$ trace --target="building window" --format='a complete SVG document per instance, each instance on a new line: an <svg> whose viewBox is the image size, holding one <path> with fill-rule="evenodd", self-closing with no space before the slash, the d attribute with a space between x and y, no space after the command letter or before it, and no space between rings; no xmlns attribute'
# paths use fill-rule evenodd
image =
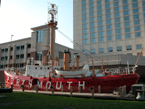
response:
<svg viewBox="0 0 145 109"><path fill-rule="evenodd" d="M87 24L83 24L83 28L87 28Z"/></svg>
<svg viewBox="0 0 145 109"><path fill-rule="evenodd" d="M133 8L137 8L138 7L138 3L134 3L133 6Z"/></svg>
<svg viewBox="0 0 145 109"><path fill-rule="evenodd" d="M83 53L87 54L87 50L83 50Z"/></svg>
<svg viewBox="0 0 145 109"><path fill-rule="evenodd" d="M95 38L91 38L91 43L95 43Z"/></svg>
<svg viewBox="0 0 145 109"><path fill-rule="evenodd" d="M134 19L139 19L139 14L135 15L134 14Z"/></svg>
<svg viewBox="0 0 145 109"><path fill-rule="evenodd" d="M108 9L107 8L106 13L110 13L110 9Z"/></svg>
<svg viewBox="0 0 145 109"><path fill-rule="evenodd" d="M117 46L117 51L122 51L122 46Z"/></svg>
<svg viewBox="0 0 145 109"><path fill-rule="evenodd" d="M143 6L145 6L145 1L143 1Z"/></svg>
<svg viewBox="0 0 145 109"><path fill-rule="evenodd" d="M137 44L136 47L136 49L142 49L142 44Z"/></svg>
<svg viewBox="0 0 145 109"><path fill-rule="evenodd" d="M120 34L121 33L121 29L116 29L116 34Z"/></svg>
<svg viewBox="0 0 145 109"><path fill-rule="evenodd" d="M115 7L114 10L115 12L119 11L119 7Z"/></svg>
<svg viewBox="0 0 145 109"><path fill-rule="evenodd" d="M1 61L4 61L4 57L1 57Z"/></svg>
<svg viewBox="0 0 145 109"><path fill-rule="evenodd" d="M135 37L141 37L141 32L137 32L136 34L135 32Z"/></svg>
<svg viewBox="0 0 145 109"><path fill-rule="evenodd" d="M130 22L125 22L125 27L130 26Z"/></svg>
<svg viewBox="0 0 145 109"><path fill-rule="evenodd" d="M19 55L16 55L16 59L19 59L20 58Z"/></svg>
<svg viewBox="0 0 145 109"><path fill-rule="evenodd" d="M115 13L115 17L119 17L120 15L119 11L118 13Z"/></svg>
<svg viewBox="0 0 145 109"><path fill-rule="evenodd" d="M94 8L90 8L90 12L93 12L94 10Z"/></svg>
<svg viewBox="0 0 145 109"><path fill-rule="evenodd" d="M109 3L111 1L109 0L105 0L105 3Z"/></svg>
<svg viewBox="0 0 145 109"><path fill-rule="evenodd" d="M94 17L92 17L91 19L90 17L90 22L94 22Z"/></svg>
<svg viewBox="0 0 145 109"><path fill-rule="evenodd" d="M111 19L107 20L106 19L106 24L111 24Z"/></svg>
<svg viewBox="0 0 145 109"><path fill-rule="evenodd" d="M106 16L106 20L107 19L111 18L111 14L107 14Z"/></svg>
<svg viewBox="0 0 145 109"><path fill-rule="evenodd" d="M103 25L103 21L98 21L98 25L101 26L99 25Z"/></svg>
<svg viewBox="0 0 145 109"><path fill-rule="evenodd" d="M99 53L104 53L104 48L99 48Z"/></svg>
<svg viewBox="0 0 145 109"><path fill-rule="evenodd" d="M132 50L132 45L127 45L126 48L126 50Z"/></svg>
<svg viewBox="0 0 145 109"><path fill-rule="evenodd" d="M22 51L24 49L24 45L22 45L21 48Z"/></svg>
<svg viewBox="0 0 145 109"><path fill-rule="evenodd" d="M110 8L110 4L106 4L105 6L106 8Z"/></svg>
<svg viewBox="0 0 145 109"><path fill-rule="evenodd" d="M87 44L87 39L84 39L83 42L83 44Z"/></svg>
<svg viewBox="0 0 145 109"><path fill-rule="evenodd" d="M129 34L125 34L126 38L127 40L127 38L131 38L131 33L127 33Z"/></svg>
<svg viewBox="0 0 145 109"><path fill-rule="evenodd" d="M1 53L4 53L5 50L3 49L1 49Z"/></svg>
<svg viewBox="0 0 145 109"><path fill-rule="evenodd" d="M82 9L86 9L86 5L82 5Z"/></svg>
<svg viewBox="0 0 145 109"><path fill-rule="evenodd" d="M95 33L91 33L90 37L91 35L91 37L95 37Z"/></svg>
<svg viewBox="0 0 145 109"><path fill-rule="evenodd" d="M124 15L129 15L129 11L124 11Z"/></svg>
<svg viewBox="0 0 145 109"><path fill-rule="evenodd" d="M140 12L139 11L138 9L133 9L133 13L135 14Z"/></svg>
<svg viewBox="0 0 145 109"><path fill-rule="evenodd" d="M82 15L83 20L85 17L86 19L86 14Z"/></svg>
<svg viewBox="0 0 145 109"><path fill-rule="evenodd" d="M10 50L13 51L13 47L11 47Z"/></svg>
<svg viewBox="0 0 145 109"><path fill-rule="evenodd" d="M140 25L140 20L136 20L135 22L134 20L134 25Z"/></svg>
<svg viewBox="0 0 145 109"><path fill-rule="evenodd" d="M112 36L108 36L107 39L109 41L113 40L112 39Z"/></svg>
<svg viewBox="0 0 145 109"><path fill-rule="evenodd" d="M139 0L132 0L132 2L137 2Z"/></svg>
<svg viewBox="0 0 145 109"><path fill-rule="evenodd" d="M82 23L86 23L87 21L87 19L83 19L82 22Z"/></svg>
<svg viewBox="0 0 145 109"><path fill-rule="evenodd" d="M82 4L86 4L86 0L83 0L82 3Z"/></svg>
<svg viewBox="0 0 145 109"><path fill-rule="evenodd" d="M112 25L107 25L107 27L106 25L107 29L112 29Z"/></svg>
<svg viewBox="0 0 145 109"><path fill-rule="evenodd" d="M108 52L113 52L113 47L108 47Z"/></svg>
<svg viewBox="0 0 145 109"><path fill-rule="evenodd" d="M27 53L27 58L30 58L30 53Z"/></svg>
<svg viewBox="0 0 145 109"><path fill-rule="evenodd" d="M91 54L94 54L95 53L95 49L91 49Z"/></svg>
<svg viewBox="0 0 145 109"><path fill-rule="evenodd" d="M82 10L82 14L85 14L86 13L86 9L84 10Z"/></svg>
<svg viewBox="0 0 145 109"><path fill-rule="evenodd" d="M42 52L37 52L36 56L36 60L40 60L38 61L42 60Z"/></svg>
<svg viewBox="0 0 145 109"><path fill-rule="evenodd" d="M83 33L87 33L87 29L83 29Z"/></svg>
<svg viewBox="0 0 145 109"><path fill-rule="evenodd" d="M39 30L38 32L37 30L37 42L39 42L43 41L43 30Z"/></svg>
<svg viewBox="0 0 145 109"><path fill-rule="evenodd" d="M116 39L118 40L121 39L121 35L116 35Z"/></svg>
<svg viewBox="0 0 145 109"><path fill-rule="evenodd" d="M124 5L126 6L123 6L123 10L127 10L128 9L128 5Z"/></svg>
<svg viewBox="0 0 145 109"><path fill-rule="evenodd" d="M95 28L91 28L90 31L91 32L95 32Z"/></svg>
<svg viewBox="0 0 145 109"><path fill-rule="evenodd" d="M87 38L87 34L83 34L83 39Z"/></svg>
<svg viewBox="0 0 145 109"><path fill-rule="evenodd" d="M115 6L119 6L119 2L115 2L114 5Z"/></svg>
<svg viewBox="0 0 145 109"><path fill-rule="evenodd" d="M99 37L99 42L103 42L103 37Z"/></svg>
<svg viewBox="0 0 145 109"><path fill-rule="evenodd" d="M110 31L107 31L107 35L112 35L112 30L108 30Z"/></svg>
<svg viewBox="0 0 145 109"><path fill-rule="evenodd" d="M63 59L63 52L59 51L59 59Z"/></svg>
<svg viewBox="0 0 145 109"><path fill-rule="evenodd" d="M123 5L128 4L128 0L123 0Z"/></svg>
<svg viewBox="0 0 145 109"><path fill-rule="evenodd" d="M115 18L115 22L120 22L120 18Z"/></svg>
<svg viewBox="0 0 145 109"><path fill-rule="evenodd" d="M89 6L92 7L95 5L92 3L90 3Z"/></svg>
<svg viewBox="0 0 145 109"><path fill-rule="evenodd" d="M98 11L98 15L102 15L102 11Z"/></svg>
<svg viewBox="0 0 145 109"><path fill-rule="evenodd" d="M116 28L120 28L120 26L121 28L120 23L114 25L116 25Z"/></svg>
<svg viewBox="0 0 145 109"><path fill-rule="evenodd" d="M24 58L24 54L21 54L20 57L20 59L23 59Z"/></svg>
<svg viewBox="0 0 145 109"><path fill-rule="evenodd" d="M135 31L139 31L140 30L140 26L136 26L135 29Z"/></svg>
<svg viewBox="0 0 145 109"><path fill-rule="evenodd" d="M101 5L101 1L97 1L97 5Z"/></svg>
<svg viewBox="0 0 145 109"><path fill-rule="evenodd" d="M101 10L102 8L102 6L98 6L97 9L97 10Z"/></svg>
<svg viewBox="0 0 145 109"><path fill-rule="evenodd" d="M129 16L125 16L127 17L124 17L124 21L128 21L129 20Z"/></svg>
<svg viewBox="0 0 145 109"><path fill-rule="evenodd" d="M18 46L17 45L16 50L20 50L20 46Z"/></svg>
<svg viewBox="0 0 145 109"><path fill-rule="evenodd" d="M125 28L125 32L130 32L130 26L129 28Z"/></svg>
<svg viewBox="0 0 145 109"><path fill-rule="evenodd" d="M92 13L90 13L90 17L93 17L94 16L94 12Z"/></svg>
<svg viewBox="0 0 145 109"><path fill-rule="evenodd" d="M102 31L103 30L103 26L99 26L101 27L98 27L98 31Z"/></svg>
<svg viewBox="0 0 145 109"><path fill-rule="evenodd" d="M12 54L10 57L10 60L12 60Z"/></svg>
<svg viewBox="0 0 145 109"><path fill-rule="evenodd" d="M102 16L98 16L98 20L102 20Z"/></svg>
<svg viewBox="0 0 145 109"><path fill-rule="evenodd" d="M31 48L31 44L28 44L27 47L28 49Z"/></svg>
<svg viewBox="0 0 145 109"><path fill-rule="evenodd" d="M89 2L93 2L93 0L89 0Z"/></svg>
<svg viewBox="0 0 145 109"><path fill-rule="evenodd" d="M5 52L8 52L8 48L5 48Z"/></svg>
<svg viewBox="0 0 145 109"><path fill-rule="evenodd" d="M98 32L99 36L103 36L103 32L99 32L99 34Z"/></svg>

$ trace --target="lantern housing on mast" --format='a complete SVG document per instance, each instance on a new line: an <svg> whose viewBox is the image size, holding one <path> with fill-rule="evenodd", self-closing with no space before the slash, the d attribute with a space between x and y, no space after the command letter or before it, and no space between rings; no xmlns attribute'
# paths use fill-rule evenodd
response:
<svg viewBox="0 0 145 109"><path fill-rule="evenodd" d="M56 23L57 25L57 21L58 15L57 17L58 10L58 6L55 5L57 4L50 4L49 2L48 6L49 4L48 9L48 23Z"/></svg>

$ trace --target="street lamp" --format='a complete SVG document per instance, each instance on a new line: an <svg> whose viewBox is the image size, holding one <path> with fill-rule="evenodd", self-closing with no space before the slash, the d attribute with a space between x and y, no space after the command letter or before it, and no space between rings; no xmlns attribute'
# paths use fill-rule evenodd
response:
<svg viewBox="0 0 145 109"><path fill-rule="evenodd" d="M11 40L12 42L12 37L15 35L11 35Z"/></svg>

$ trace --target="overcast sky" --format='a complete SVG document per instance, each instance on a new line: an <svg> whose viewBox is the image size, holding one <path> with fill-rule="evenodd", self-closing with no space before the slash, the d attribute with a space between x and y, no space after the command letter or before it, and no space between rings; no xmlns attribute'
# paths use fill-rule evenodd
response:
<svg viewBox="0 0 145 109"><path fill-rule="evenodd" d="M73 39L73 0L1 0L0 15L0 43L8 42L11 41L11 35L15 35L12 38L12 40L16 40L26 38L31 37L31 29L29 28L35 27L46 24L47 23L48 15L48 2L56 4L58 7L58 27L60 31L61 31L72 39ZM56 42L69 47L73 47L72 43L69 41L63 36L56 31Z"/></svg>

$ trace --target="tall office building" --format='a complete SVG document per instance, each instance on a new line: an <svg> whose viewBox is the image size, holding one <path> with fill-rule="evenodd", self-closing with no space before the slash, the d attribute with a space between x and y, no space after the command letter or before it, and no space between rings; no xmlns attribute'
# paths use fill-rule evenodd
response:
<svg viewBox="0 0 145 109"><path fill-rule="evenodd" d="M83 46L84 50L80 49L81 48L76 45L74 45L74 49L81 50L85 53L89 53L89 52L98 54L103 55L122 54L135 55L139 55L139 54L144 46L145 49L145 37L144 33L145 27L145 0L73 0L74 26L74 41ZM145 56L145 51L143 50L141 55Z"/></svg>

